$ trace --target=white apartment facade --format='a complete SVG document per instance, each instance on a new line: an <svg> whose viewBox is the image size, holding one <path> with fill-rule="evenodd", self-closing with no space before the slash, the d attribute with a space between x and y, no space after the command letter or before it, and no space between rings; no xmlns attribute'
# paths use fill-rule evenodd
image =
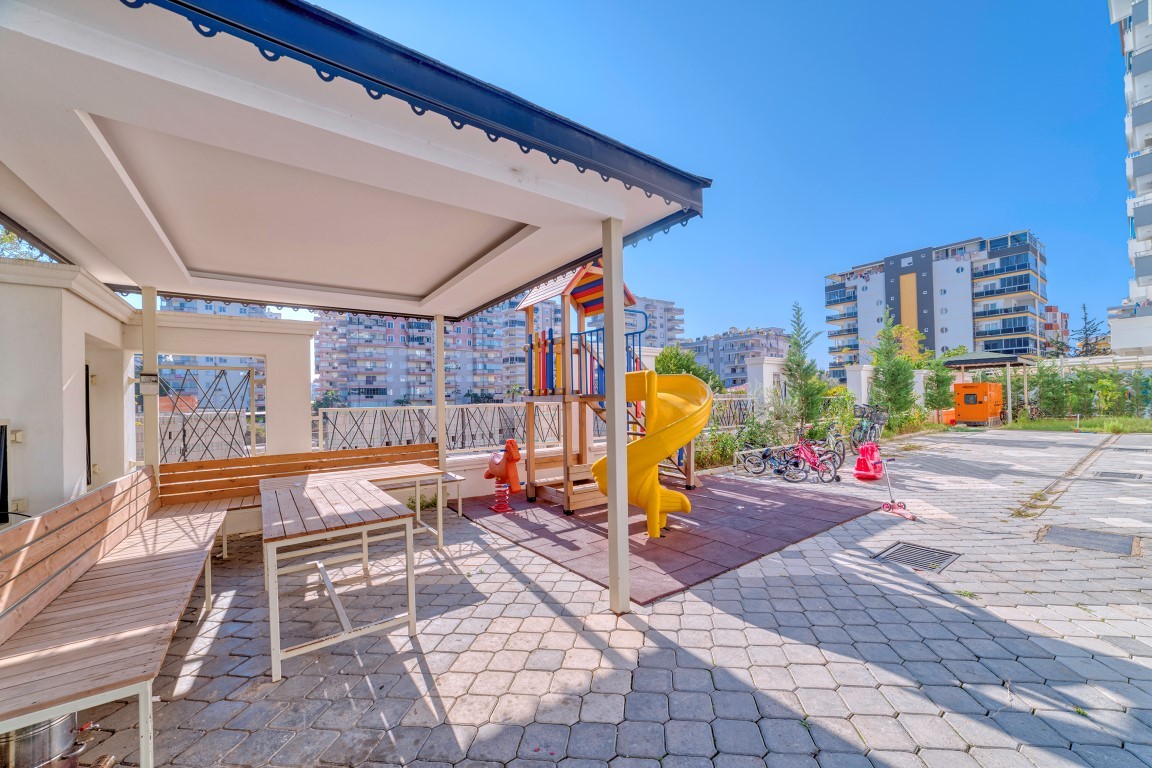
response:
<svg viewBox="0 0 1152 768"><path fill-rule="evenodd" d="M882 326L885 306L892 312L894 323L920 330L926 348L942 353L963 346L971 351L993 351L1019 355L1039 355L1044 349L1043 324L1047 296L1045 247L1030 230L1022 230L991 238L972 238L942 246L926 247L873 261L827 276L825 284L831 379L846 381L845 366L869 361L868 349Z"/></svg>
<svg viewBox="0 0 1152 768"><path fill-rule="evenodd" d="M646 327L643 332L642 345L648 348L660 349L675 344L683 344L684 326L684 309L676 305L674 301L636 296L636 304L629 309L636 311L626 313L625 321L627 333L639 332L646 319ZM595 315L588 319L590 328L602 327L603 320L602 315Z"/></svg>
<svg viewBox="0 0 1152 768"><path fill-rule="evenodd" d="M1125 64L1124 89L1127 111L1125 125L1128 147L1126 166L1129 188L1128 203L1128 259L1134 274L1129 281L1127 297L1118 306L1108 309L1112 352L1118 355L1152 354L1152 24L1149 19L1149 0L1108 0L1112 23L1118 25Z"/></svg>
<svg viewBox="0 0 1152 768"><path fill-rule="evenodd" d="M726 388L746 387L749 383L747 358L784 359L788 349L789 337L781 327L766 327L739 329L733 326L728 331L683 342L681 346L694 354L697 362L708 366L720 376Z"/></svg>

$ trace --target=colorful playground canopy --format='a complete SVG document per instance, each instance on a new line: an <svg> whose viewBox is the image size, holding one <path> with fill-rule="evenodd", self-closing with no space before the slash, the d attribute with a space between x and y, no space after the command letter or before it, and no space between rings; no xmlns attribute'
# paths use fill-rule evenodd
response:
<svg viewBox="0 0 1152 768"><path fill-rule="evenodd" d="M602 221L620 219L626 244L699 216L710 180L687 173L300 0L8 0L0 5L0 68L17 76L0 79L0 211L55 251L109 285L122 288L155 287L160 293L416 316L461 317L537 282L595 259L602 249ZM595 306L597 288L588 284L588 308Z"/></svg>
<svg viewBox="0 0 1152 768"><path fill-rule="evenodd" d="M564 296L570 296L575 307L586 316L601 314L604 308L604 277L600 260L590 263L564 273L532 288L516 308L520 310L526 310L546 300ZM632 306L636 304L636 300L625 284L623 289L625 306Z"/></svg>

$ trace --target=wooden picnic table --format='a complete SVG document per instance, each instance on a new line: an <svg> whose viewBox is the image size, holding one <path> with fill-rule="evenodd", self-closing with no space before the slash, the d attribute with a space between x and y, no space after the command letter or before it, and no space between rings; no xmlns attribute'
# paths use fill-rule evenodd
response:
<svg viewBox="0 0 1152 768"><path fill-rule="evenodd" d="M340 472L261 480L265 580L269 599L272 670L272 680L282 679L282 660L363 635L407 623L410 637L416 635L413 536L414 512L366 479ZM366 579L370 578L368 551L370 542L404 538L407 587L407 612L397 616L353 627L329 576L327 566L359 559ZM342 628L338 633L285 648L281 648L278 576L312 569L318 572ZM313 555L356 547L360 552L319 559ZM281 562L306 559L287 566Z"/></svg>
<svg viewBox="0 0 1152 768"><path fill-rule="evenodd" d="M417 528L416 533L427 532L434 533L437 538L437 549L443 549L443 512L444 506L443 489L446 473L438 468L420 463L404 463L277 478L260 480L261 491L284 488L305 487L330 484L336 481L362 480L387 490L412 486L414 490L414 498L420 499L422 484L434 482L436 490L436 527L423 522L421 514L422 510L417 506L414 523Z"/></svg>

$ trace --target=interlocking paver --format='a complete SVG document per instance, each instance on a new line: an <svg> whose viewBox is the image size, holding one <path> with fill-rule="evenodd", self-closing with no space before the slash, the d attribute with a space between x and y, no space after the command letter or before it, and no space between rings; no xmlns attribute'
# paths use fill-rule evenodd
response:
<svg viewBox="0 0 1152 768"><path fill-rule="evenodd" d="M667 752L673 755L680 755L710 757L716 753L712 730L709 724L701 721L683 720L670 720L665 726L665 741Z"/></svg>
<svg viewBox="0 0 1152 768"><path fill-rule="evenodd" d="M767 753L763 735L755 722L747 720L715 719L712 723L715 746L719 753L726 754L761 756Z"/></svg>
<svg viewBox="0 0 1152 768"><path fill-rule="evenodd" d="M654 758L662 758L666 752L664 726L660 722L626 721L619 725L617 735L616 748L619 755L627 757Z"/></svg>

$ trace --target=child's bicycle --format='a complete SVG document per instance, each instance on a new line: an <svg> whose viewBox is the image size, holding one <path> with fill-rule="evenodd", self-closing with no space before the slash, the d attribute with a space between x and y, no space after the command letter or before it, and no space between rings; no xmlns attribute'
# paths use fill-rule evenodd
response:
<svg viewBox="0 0 1152 768"><path fill-rule="evenodd" d="M884 425L888 419L887 413L881 408L867 404L854 406L854 415L859 421L850 434L849 438L853 451L858 451L861 445L867 442L878 442Z"/></svg>
<svg viewBox="0 0 1152 768"><path fill-rule="evenodd" d="M834 452L818 452L812 442L804 436L806 430L803 424L798 429L795 450L796 458L806 464L809 470L815 471L819 480L824 483L837 482L841 480L837 470L839 465Z"/></svg>
<svg viewBox="0 0 1152 768"><path fill-rule="evenodd" d="M761 475L770 469L776 475L789 482L800 483L807 480L809 473L807 466L803 462L796 459L793 454L794 449L790 446L782 447L766 447L759 453L753 453L746 456L743 462L745 469L753 475Z"/></svg>

